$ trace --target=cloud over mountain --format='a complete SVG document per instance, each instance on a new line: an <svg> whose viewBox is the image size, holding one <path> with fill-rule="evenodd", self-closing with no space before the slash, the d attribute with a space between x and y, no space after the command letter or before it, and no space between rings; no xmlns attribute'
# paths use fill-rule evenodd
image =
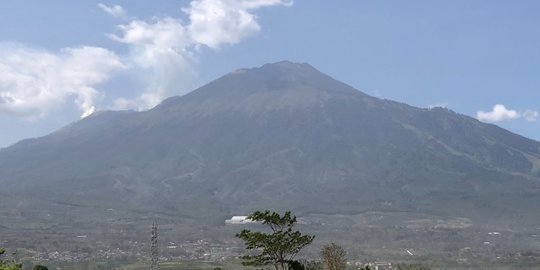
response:
<svg viewBox="0 0 540 270"><path fill-rule="evenodd" d="M82 117L89 115L95 110L94 101L99 94L96 86L107 81L115 71L122 70L124 66L119 57L112 52L103 48L82 46L82 47L65 48L57 52L53 52L31 48L17 44L1 44L0 49L0 113L6 113L26 117L41 117L51 110L63 105L68 99L72 99L82 112Z"/></svg>
<svg viewBox="0 0 540 270"><path fill-rule="evenodd" d="M491 111L487 112L483 111L477 111L477 119L484 122L495 122L508 121L517 119L522 118L530 122L535 121L538 116L538 112L533 110L528 110L521 112L515 111L517 110L508 109L502 104L496 104Z"/></svg>
<svg viewBox="0 0 540 270"><path fill-rule="evenodd" d="M134 20L127 24L118 26L121 32L117 35L108 35L114 40L128 45L131 52L129 58L133 67L145 78L146 89L137 97L130 99L122 98L115 100L116 109L123 109L130 106L135 109L147 109L156 105L167 96L175 94L185 94L189 89L196 73L193 64L194 60L201 52L201 45L217 51L224 45L233 45L245 38L258 33L261 29L252 11L261 7L281 5L287 6L293 3L280 0L266 0L252 1L240 0L236 1L222 0L194 0L188 7L181 9L189 18L188 23L183 23L180 19L171 17L155 17L150 20Z"/></svg>
<svg viewBox="0 0 540 270"><path fill-rule="evenodd" d="M234 44L247 37L260 31L260 26L256 20L256 16L251 11L262 7L280 5L288 6L293 3L280 0L260 0L256 1L242 0L238 1L216 0L199 0L197 1L192 1L189 8L181 9L189 16L190 22L186 27L191 40L194 44L202 44L214 49L218 49L225 44Z"/></svg>
<svg viewBox="0 0 540 270"><path fill-rule="evenodd" d="M88 116L96 110L96 97L108 96L98 86L107 82L114 77L122 70L137 81L137 87L125 96L120 97L104 106L119 109L147 109L156 105L167 96L187 93L192 87L196 72L194 63L205 47L216 50L226 45L233 45L261 30L253 11L262 7L291 5L292 2L280 0L192 0L190 4L182 9L189 19L186 23L179 18L169 16L155 17L148 19L134 19L127 23L118 26L118 33L109 35L113 40L125 44L128 48L128 54L120 54L105 48L90 46L65 47L57 51L46 50L27 45L8 43L0 43L0 113L31 118L44 117L48 112L73 102L80 108L82 117ZM118 18L126 18L126 10L120 5L110 6L101 3L97 6L111 16Z"/></svg>

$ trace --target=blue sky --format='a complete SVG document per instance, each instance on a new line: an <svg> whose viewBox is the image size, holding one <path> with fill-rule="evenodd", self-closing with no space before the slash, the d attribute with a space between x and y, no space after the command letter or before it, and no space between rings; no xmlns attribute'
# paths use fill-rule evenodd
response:
<svg viewBox="0 0 540 270"><path fill-rule="evenodd" d="M39 1L0 1L0 148L25 138L44 135L97 110L135 109L142 110L152 107L165 97L184 94L198 86L238 68L259 66L265 63L286 60L310 63L318 69L371 95L403 102L420 107L443 106L486 122L492 122L519 134L539 140L540 82L540 1L452 0L425 1L343 0L333 2L318 0L274 0L112 1L69 0Z"/></svg>

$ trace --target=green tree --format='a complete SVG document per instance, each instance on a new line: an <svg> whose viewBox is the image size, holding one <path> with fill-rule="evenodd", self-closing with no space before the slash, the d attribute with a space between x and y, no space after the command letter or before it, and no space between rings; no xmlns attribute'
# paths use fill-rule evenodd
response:
<svg viewBox="0 0 540 270"><path fill-rule="evenodd" d="M8 261L0 259L0 270L18 270L22 269L22 265L11 261ZM5 253L5 249L0 248L0 256L1 256Z"/></svg>
<svg viewBox="0 0 540 270"><path fill-rule="evenodd" d="M306 246L313 242L314 236L310 235L304 235L293 228L297 222L296 216L291 215L291 211L287 211L282 217L277 213L266 210L265 212L257 211L247 217L253 221L260 222L269 227L271 231L270 233L255 231L245 229L235 236L245 241L246 250L258 250L260 254L254 255L247 255L242 257L244 266L252 266L259 267L272 265L277 270L297 269L302 266L295 260L295 256Z"/></svg>
<svg viewBox="0 0 540 270"><path fill-rule="evenodd" d="M34 266L33 270L48 270L48 267L41 265L38 265Z"/></svg>
<svg viewBox="0 0 540 270"><path fill-rule="evenodd" d="M346 270L346 262L345 253L344 249L340 246L335 244L336 243L332 243L324 246L321 251L322 262L324 270Z"/></svg>

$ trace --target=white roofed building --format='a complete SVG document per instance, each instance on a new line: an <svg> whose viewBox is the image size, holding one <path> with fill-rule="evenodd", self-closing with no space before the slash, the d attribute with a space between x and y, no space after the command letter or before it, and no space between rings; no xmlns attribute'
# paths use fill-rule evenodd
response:
<svg viewBox="0 0 540 270"><path fill-rule="evenodd" d="M249 216L234 216L230 219L228 219L224 222L227 224L243 224L251 223L255 222L247 217Z"/></svg>

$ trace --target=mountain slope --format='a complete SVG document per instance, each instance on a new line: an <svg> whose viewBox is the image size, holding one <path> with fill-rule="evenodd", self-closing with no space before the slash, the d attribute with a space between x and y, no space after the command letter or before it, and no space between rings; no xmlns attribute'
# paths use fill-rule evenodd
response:
<svg viewBox="0 0 540 270"><path fill-rule="evenodd" d="M258 208L293 209L302 213L357 213L365 211L404 211L442 215L472 217L500 215L511 217L525 214L537 221L540 217L533 209L540 193L540 143L443 108L422 109L395 102L372 97L327 76L306 64L281 62L250 69L241 69L226 75L184 96L169 98L153 109L145 112L102 112L83 119L45 137L23 141L0 151L0 193L31 195L46 193L56 201L81 202L86 205L116 205L120 202L133 208L174 213L188 216L211 215L216 212L226 215Z"/></svg>

